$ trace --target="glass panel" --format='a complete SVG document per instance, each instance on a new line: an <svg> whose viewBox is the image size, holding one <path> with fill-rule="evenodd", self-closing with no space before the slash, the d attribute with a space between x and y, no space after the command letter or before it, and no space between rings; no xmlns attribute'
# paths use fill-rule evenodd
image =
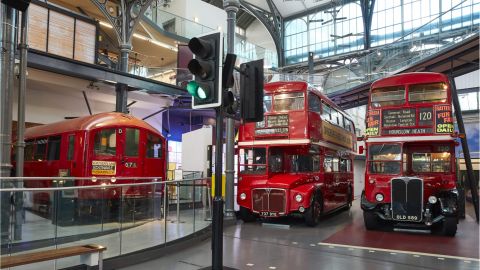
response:
<svg viewBox="0 0 480 270"><path fill-rule="evenodd" d="M147 133L147 142L146 157L149 158L161 158L162 156L162 145L160 137L153 135L149 133L148 135Z"/></svg>
<svg viewBox="0 0 480 270"><path fill-rule="evenodd" d="M68 138L68 147L67 160L73 160L74 156L75 140L75 135L69 135Z"/></svg>
<svg viewBox="0 0 480 270"><path fill-rule="evenodd" d="M446 102L447 98L447 85L444 83L435 83L431 84L421 84L413 85L409 86L409 103L418 103L441 102Z"/></svg>
<svg viewBox="0 0 480 270"><path fill-rule="evenodd" d="M35 149L34 156L34 160L41 161L45 159L46 149L47 143L47 139L37 139L35 142Z"/></svg>
<svg viewBox="0 0 480 270"><path fill-rule="evenodd" d="M94 143L94 149L95 155L99 156L103 155L108 156L112 156L116 155L116 129L112 128L110 129L104 129L99 131L95 134Z"/></svg>
<svg viewBox="0 0 480 270"><path fill-rule="evenodd" d="M139 129L130 128L126 128L126 139L125 150L124 152L125 156L129 156L134 157L138 156L139 146L139 136L140 132Z"/></svg>
<svg viewBox="0 0 480 270"><path fill-rule="evenodd" d="M289 161L289 168L287 168L286 172L290 172L294 173L299 172L313 172L318 171L319 167L319 156L317 155L287 155L286 159Z"/></svg>
<svg viewBox="0 0 480 270"><path fill-rule="evenodd" d="M269 161L269 172L274 173L283 172L283 154L281 150L279 149L272 149L270 150Z"/></svg>
<svg viewBox="0 0 480 270"><path fill-rule="evenodd" d="M396 144L377 144L373 145L369 145L369 160L386 160L393 161L393 160L397 161L401 160L401 149L400 145Z"/></svg>
<svg viewBox="0 0 480 270"><path fill-rule="evenodd" d="M239 160L240 166L240 173L249 174L264 174L266 171L266 148L252 148L250 149L240 149L240 155L239 153L240 162Z"/></svg>
<svg viewBox="0 0 480 270"><path fill-rule="evenodd" d="M274 111L279 112L283 111L302 110L304 109L304 93L300 92L296 92L298 93L292 93L276 94L274 97Z"/></svg>
<svg viewBox="0 0 480 270"><path fill-rule="evenodd" d="M331 120L332 118L331 116L332 110L330 106L324 103L322 103L322 118L326 120Z"/></svg>
<svg viewBox="0 0 480 270"><path fill-rule="evenodd" d="M47 160L59 160L60 158L60 150L61 140L61 136L52 136L48 138L47 158Z"/></svg>
<svg viewBox="0 0 480 270"><path fill-rule="evenodd" d="M270 95L265 95L264 98L264 112L270 112L272 107L272 96Z"/></svg>
<svg viewBox="0 0 480 270"><path fill-rule="evenodd" d="M24 160L26 161L30 161L35 159L33 159L34 149L34 141L32 140L30 140L25 142L25 149Z"/></svg>
<svg viewBox="0 0 480 270"><path fill-rule="evenodd" d="M370 173L383 174L399 174L400 172L400 167L401 165L399 161L380 161L382 162L376 161L370 161L369 171Z"/></svg>
<svg viewBox="0 0 480 270"><path fill-rule="evenodd" d="M311 93L310 93L308 97L309 105L309 110L315 112L320 113L321 111L320 105L320 101L319 97Z"/></svg>
<svg viewBox="0 0 480 270"><path fill-rule="evenodd" d="M325 172L332 172L333 170L333 161L332 157L325 157L324 160L324 166Z"/></svg>
<svg viewBox="0 0 480 270"><path fill-rule="evenodd" d="M401 105L405 103L405 90L404 86L395 86L393 87L379 88L371 90L371 105L374 107Z"/></svg>
<svg viewBox="0 0 480 270"><path fill-rule="evenodd" d="M450 158L451 154L447 152L442 153L412 153L412 172L450 172Z"/></svg>

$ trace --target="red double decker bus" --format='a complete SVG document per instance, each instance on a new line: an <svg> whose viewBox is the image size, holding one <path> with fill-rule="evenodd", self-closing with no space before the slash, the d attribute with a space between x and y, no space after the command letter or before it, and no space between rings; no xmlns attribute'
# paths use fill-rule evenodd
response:
<svg viewBox="0 0 480 270"><path fill-rule="evenodd" d="M367 229L376 229L388 226L402 226L425 227L442 234L452 236L456 234L458 219L458 193L456 189L455 136L452 112L450 83L446 75L435 73L407 73L378 80L371 85L366 122L366 135L365 139L367 163L365 178L365 186L361 201L361 206L364 212L364 222Z"/></svg>
<svg viewBox="0 0 480 270"><path fill-rule="evenodd" d="M147 123L126 114L110 112L72 119L50 124L38 126L26 129L25 136L25 152L24 175L28 177L51 177L51 180L28 180L24 182L25 187L32 188L59 186L82 186L119 184L152 181L152 179L133 180L138 177L161 177L158 181L164 180L166 165L166 140L158 131ZM152 186L138 186L136 187L99 189L83 189L72 191L63 191L59 198L54 198L54 193L45 191L32 192L25 203L35 211L51 214L54 199L63 200L59 207L69 208L64 210L56 209L61 212L69 213L58 217L66 222L72 221L81 216L95 216L102 215L102 211L113 214L117 211L122 198L125 202L125 208L132 204L137 210L143 207L142 211L150 211L151 199L154 191ZM55 180L57 176L80 178L73 180Z"/></svg>
<svg viewBox="0 0 480 270"><path fill-rule="evenodd" d="M339 209L350 206L353 199L353 160L356 141L354 124L349 116L316 89L303 82L278 82L264 85L264 121L256 123L247 123L240 126L238 144L239 152L237 201L240 207L240 216L245 221L253 221L257 216L270 218L291 215L303 216L308 225L313 226L317 224L321 215Z"/></svg>

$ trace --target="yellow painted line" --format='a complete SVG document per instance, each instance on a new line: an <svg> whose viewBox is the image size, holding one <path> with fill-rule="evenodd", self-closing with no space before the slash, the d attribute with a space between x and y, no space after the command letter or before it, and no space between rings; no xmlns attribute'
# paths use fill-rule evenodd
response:
<svg viewBox="0 0 480 270"><path fill-rule="evenodd" d="M378 248L366 247L350 245L335 244L331 243L327 243L323 242L324 243L319 243L316 245L322 246L326 246L330 247L332 246L336 247L353 248L365 250L367 250L372 253L376 251L380 251L384 252L395 253L406 254L424 256L434 257L439 258L437 257L452 259L462 260L467 261L471 261L480 262L480 259L457 256L453 256L440 254L427 253L408 251L398 250L386 249Z"/></svg>

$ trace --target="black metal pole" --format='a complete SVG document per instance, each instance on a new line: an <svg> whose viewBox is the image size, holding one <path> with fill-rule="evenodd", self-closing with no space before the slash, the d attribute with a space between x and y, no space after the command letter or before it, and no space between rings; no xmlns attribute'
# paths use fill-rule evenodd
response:
<svg viewBox="0 0 480 270"><path fill-rule="evenodd" d="M213 202L212 238L212 270L223 270L223 206L224 203L222 195L222 169L223 147L223 114L222 107L218 107L216 110L216 132L215 163L215 192Z"/></svg>
<svg viewBox="0 0 480 270"><path fill-rule="evenodd" d="M477 224L479 221L479 213L478 186L473 170L473 167L471 162L471 158L467 142L466 133L462 115L457 92L455 81L453 77L450 77L450 81L452 96L452 100L456 117L458 127L459 131L463 136L461 136L461 141L467 173L468 181L472 196L472 200L474 207L476 218Z"/></svg>

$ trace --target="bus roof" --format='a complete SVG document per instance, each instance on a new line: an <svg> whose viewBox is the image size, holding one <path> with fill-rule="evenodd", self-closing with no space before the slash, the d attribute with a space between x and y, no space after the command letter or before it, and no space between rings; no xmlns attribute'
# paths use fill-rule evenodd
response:
<svg viewBox="0 0 480 270"><path fill-rule="evenodd" d="M395 75L385 78L380 79L371 84L371 89L380 88L399 85L412 84L430 83L435 82L448 82L448 77L444 74L440 73L426 72L414 72L410 73L406 73Z"/></svg>
<svg viewBox="0 0 480 270"><path fill-rule="evenodd" d="M126 126L140 127L148 130L157 135L161 135L156 129L147 123L130 115L116 112L108 112L68 120L27 128L25 132L25 137L26 139L46 136L68 132L72 132L81 130L85 130L85 131L101 127Z"/></svg>

